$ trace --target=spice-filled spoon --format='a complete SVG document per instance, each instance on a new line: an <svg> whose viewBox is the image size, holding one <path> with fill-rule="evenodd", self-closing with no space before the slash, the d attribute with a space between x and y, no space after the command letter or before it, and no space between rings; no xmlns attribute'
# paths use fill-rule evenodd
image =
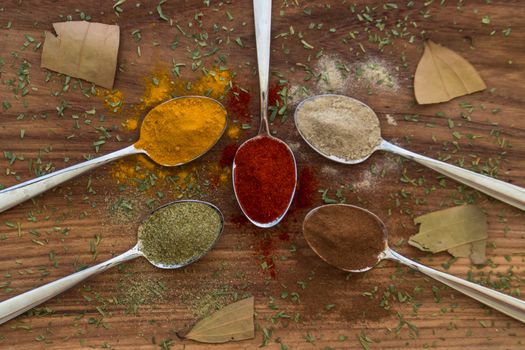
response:
<svg viewBox="0 0 525 350"><path fill-rule="evenodd" d="M374 152L378 150L391 152L415 161L455 180L520 209L525 211L525 189L502 181L409 151L382 139L379 122L376 114L369 106L358 100L345 96L340 95L326 94L311 97L303 101L297 106L294 117L297 129L304 140L317 152L327 158L340 163L349 164L355 164L363 162Z"/></svg>
<svg viewBox="0 0 525 350"><path fill-rule="evenodd" d="M117 159L134 154L146 154L152 160L160 165L171 167L182 165L200 157L213 147L221 137L226 129L227 123L227 111L217 100L202 96L184 96L171 99L160 104L148 112L142 122L139 139L136 143L125 148L94 159L71 166L13 186L0 191L0 213L14 206L38 195L58 185L83 173ZM195 118L196 114L200 118Z"/></svg>
<svg viewBox="0 0 525 350"><path fill-rule="evenodd" d="M342 270L356 273L370 270L380 261L384 259L393 260L417 270L478 301L520 321L525 323L525 302L505 294L439 271L409 259L389 248L387 241L388 232L385 225L376 215L365 209L355 206L343 204L334 204L332 205L324 205L313 209L306 215L303 225L303 231L306 241L315 253L328 263Z"/></svg>
<svg viewBox="0 0 525 350"><path fill-rule="evenodd" d="M297 179L297 169L294 154L286 143L277 138L270 135L267 112L268 108L268 92L272 1L266 0L253 0L260 91L261 123L258 136L245 141L237 150L232 167L232 177L235 196L244 215L256 226L266 228L274 226L280 222L288 210L294 197Z"/></svg>
<svg viewBox="0 0 525 350"><path fill-rule="evenodd" d="M4 323L13 318L63 292L89 277L99 273L126 261L143 256L154 266L163 269L177 269L189 265L204 256L217 242L222 232L224 224L223 215L217 207L210 203L194 200L183 200L169 203L158 208L149 215L142 223L138 230L138 243L128 251L111 259L14 297L0 303L0 324Z"/></svg>

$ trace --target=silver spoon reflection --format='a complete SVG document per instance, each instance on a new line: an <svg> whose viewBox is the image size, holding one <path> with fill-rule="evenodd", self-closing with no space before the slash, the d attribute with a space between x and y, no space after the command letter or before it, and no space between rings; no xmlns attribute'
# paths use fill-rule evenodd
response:
<svg viewBox="0 0 525 350"><path fill-rule="evenodd" d="M295 184L291 192L288 203L284 211L276 218L268 222L260 222L251 215L243 208L242 193L238 193L236 186L236 180L239 170L236 160L239 155L247 145L267 139L280 144L287 149L293 162L294 172L294 182L297 183L297 168L295 158L292 151L286 143L279 139L270 135L268 120L268 92L270 49L271 25L271 16L272 2L267 0L253 0L257 53L258 71L260 87L261 123L258 136L245 141L238 149L232 165L232 178L235 195L243 214L255 225L259 227L266 228L272 227L276 225L283 219L290 207L295 193Z"/></svg>
<svg viewBox="0 0 525 350"><path fill-rule="evenodd" d="M347 158L343 155L328 154L324 152L311 142L301 129L298 120L298 115L305 105L314 102L328 101L338 99L346 99L352 103L361 105L368 109L370 113L377 119L377 115L369 106L358 100L346 96L329 94L310 97L304 100L297 106L294 116L296 127L303 139L316 151L323 156L334 161L345 164L357 164L362 162L369 158L373 152L378 150L391 152L415 161L457 181L465 184L486 194L525 211L525 189L521 187L511 184L483 175L440 161L415 153L388 142L380 137L375 148L374 148L364 157L357 159L351 159Z"/></svg>
<svg viewBox="0 0 525 350"><path fill-rule="evenodd" d="M136 245L124 253L106 261L52 282L4 301L0 303L0 324L7 322L11 319L67 290L87 278L104 271L121 263L140 257L145 257L153 266L163 269L177 269L188 265L202 258L213 247L220 237L222 233L224 225L224 219L222 214L218 208L212 204L207 202L192 200L184 200L168 203L154 210L144 222L154 213L164 208L180 204L189 202L211 207L220 217L221 222L219 230L216 233L216 238L206 251L202 252L202 254L196 255L180 264L167 265L150 260L141 249L141 244L140 239Z"/></svg>
<svg viewBox="0 0 525 350"><path fill-rule="evenodd" d="M484 304L525 323L525 301L510 296L454 276L441 272L409 259L389 248L387 239L388 235L386 227L379 217L367 210L356 206L341 204L319 206L307 214L303 223L303 233L308 244L319 257L328 263L342 270L356 273L368 271L378 264L382 260L386 259L396 261L422 273ZM356 256L348 246L349 242L341 242L346 233L340 229L350 230L356 227L355 220L366 220L375 222L375 232L383 242L384 249L370 250L370 256L365 258L372 263L359 265L359 262L355 262L352 255ZM338 225L320 225L320 221L331 214L337 218ZM359 232L359 235L349 235L353 236L360 236L360 240L373 239L370 232ZM317 243L323 241L323 245ZM353 267L349 269L350 263Z"/></svg>

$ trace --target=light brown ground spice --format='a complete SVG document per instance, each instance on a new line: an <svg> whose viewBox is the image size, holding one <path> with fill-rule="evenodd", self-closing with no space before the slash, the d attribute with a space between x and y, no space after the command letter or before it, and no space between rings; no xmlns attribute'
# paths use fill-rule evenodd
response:
<svg viewBox="0 0 525 350"><path fill-rule="evenodd" d="M307 142L324 155L336 157L345 161L359 160L370 155L379 144L381 139L379 120L374 112L367 106L359 101L346 96L334 95L321 95L304 102L296 111L296 121L298 129Z"/></svg>

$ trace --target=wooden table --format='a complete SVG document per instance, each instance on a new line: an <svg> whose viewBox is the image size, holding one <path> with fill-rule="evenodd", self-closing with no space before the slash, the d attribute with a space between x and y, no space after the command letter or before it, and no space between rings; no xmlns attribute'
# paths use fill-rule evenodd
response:
<svg viewBox="0 0 525 350"><path fill-rule="evenodd" d="M0 349L52 348L179 349L207 349L211 346L178 339L177 333L192 325L205 310L247 295L255 295L257 339L217 346L226 349L250 349L260 346L265 332L269 349L356 349L369 342L369 349L523 349L525 333L523 325L423 276L390 262L362 275L348 275L325 264L308 249L300 231L305 212L331 198L366 207L384 219L390 231L390 239L399 252L454 275L488 283L507 293L517 294L524 279L524 222L522 212L471 190L414 163L380 152L358 166L337 165L315 154L300 138L292 123L294 97L288 101L287 121L277 119L271 129L294 148L303 178L299 198L282 224L271 230L258 229L243 220L228 181L217 186L206 184L227 146L253 136L258 126L258 88L252 11L250 1L166 1L160 7L171 23L160 18L156 1L124 1L122 14L116 17L111 1L4 1L0 6L1 101L4 107L0 115L0 183L5 186L96 156L94 145L105 127L108 133L99 155L130 145L137 135L121 126L155 74L172 69L173 62L182 64L180 77L170 76L175 81L190 81L203 75L201 68L226 67L234 75L233 82L249 92L251 120L240 120L252 128L242 130L239 141L225 136L209 155L180 170L198 174L199 190L179 190L163 180L147 191L117 185L110 165L78 178L0 215L0 299L5 299L121 253L135 244L137 226L149 211L145 203L154 198L153 207L184 195L217 203L227 219L224 234L216 249L198 263L179 271L160 271L139 259L90 279L23 316L0 326ZM496 175L500 179L525 187L524 71L525 5L519 1L426 2L382 2L322 1L273 1L272 86L281 78L292 88L307 86L311 94L328 91L323 76L316 76L319 59L338 71L348 71L347 85L335 85L339 92L361 99L377 111L385 138L416 152ZM119 70L114 87L124 94L124 112L112 113L105 108L102 97L82 95L76 78L71 80L69 90L61 94L66 78L52 74L46 83L47 70L39 69L43 32L70 15L75 21L90 15L92 21L120 25ZM488 266L473 268L465 258L450 264L446 253L429 256L405 244L408 237L417 231L412 217L465 202L477 203L487 214L489 226ZM486 91L428 107L415 105L412 87L413 75L423 47L422 38L429 38L458 52L475 66L489 87ZM129 314L123 298L142 279L166 288L155 298ZM392 84L378 84L375 75L355 76L375 63L392 76ZM27 94L13 90L19 76L30 81ZM191 59L197 47L211 55ZM122 215L122 203L131 203L130 216ZM61 117L56 110L63 100L68 104ZM135 40L139 28L142 40Z"/></svg>

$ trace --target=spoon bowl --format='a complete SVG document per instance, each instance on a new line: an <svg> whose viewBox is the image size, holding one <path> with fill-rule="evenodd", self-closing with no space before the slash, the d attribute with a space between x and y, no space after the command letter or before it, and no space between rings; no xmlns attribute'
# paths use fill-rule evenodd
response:
<svg viewBox="0 0 525 350"><path fill-rule="evenodd" d="M407 258L388 247L388 233L386 227L379 217L367 210L356 206L344 204L332 204L318 207L313 209L307 214L303 223L303 233L308 244L317 255L326 262L342 270L354 273L369 271L381 261L386 259L395 261L427 275L468 296L484 304L525 323L525 301L510 296L477 284L434 269ZM383 244L370 244L371 249L363 256L362 252L349 248L353 242L348 242L350 236L356 238L356 246L363 247L363 242L375 241ZM355 231L360 229L359 223L363 221L367 221L373 232ZM342 230L355 230L350 235ZM338 220L337 224L326 224ZM361 258L356 261L355 256Z"/></svg>
<svg viewBox="0 0 525 350"><path fill-rule="evenodd" d="M214 130L215 135L214 136L207 148L195 152L194 156L187 160L180 162L175 161L171 162L166 162L159 159L156 156L153 152L147 150L149 144L142 144L140 139L133 145L137 150L139 152L147 155L151 160L160 165L167 167L174 167L183 165L191 162L201 157L214 147L219 140L220 140L227 128L228 124L227 112L224 106L216 100L205 96L179 96L161 103L149 111L143 119L141 125L140 132L142 135L147 127L153 128L155 123L156 112L166 106L172 105L172 108L176 108L177 103L191 100L194 101L199 101L199 103L208 103L212 104L222 112L224 116L224 124L221 130ZM199 130L193 130L193 132L197 132ZM174 148L171 144L169 148ZM182 148L183 144L178 147ZM157 143L157 146L162 146Z"/></svg>
<svg viewBox="0 0 525 350"><path fill-rule="evenodd" d="M184 203L197 203L209 206L220 218L220 227L213 242L202 252L179 264L165 264L154 261L145 254L142 250L142 245L140 239L134 247L124 253L106 261L80 271L52 282L4 301L0 303L0 324L4 323L32 308L37 306L72 287L89 277L104 271L121 263L127 261L140 257L144 257L153 265L158 268L165 269L178 269L193 263L201 258L209 252L219 239L222 233L224 225L224 218L221 212L217 207L210 203L196 200L182 200L172 202L164 205L153 211L148 218L159 210L167 207Z"/></svg>
<svg viewBox="0 0 525 350"><path fill-rule="evenodd" d="M309 97L305 99L298 104L294 113L294 120L295 126L303 140L315 151L319 154L326 158L339 163L344 164L357 164L361 163L365 161L376 151L380 149L381 142L371 150L369 154L361 158L355 159L348 159L324 152L310 141L308 137L304 134L303 130L299 127L298 116L299 112L303 109L305 105L314 102L318 100L329 98L343 98L354 103L359 105L370 113L370 115L374 116L378 124L380 123L376 114L371 107L360 101L354 98L335 94L323 94Z"/></svg>
<svg viewBox="0 0 525 350"><path fill-rule="evenodd" d="M297 107L294 114L295 125L301 136L309 146L322 156L336 162L346 164L357 164L366 160L371 156L373 152L380 150L390 152L399 155L428 167L455 180L520 209L525 211L525 188L524 188L468 170L412 152L389 142L385 140L379 135L376 145L369 150L365 156L354 159L349 158L339 155L328 154L324 152L311 142L308 137L300 127L298 120L298 116L306 104L316 101L334 99L344 99L365 109L370 113L371 118L377 119L376 113L366 104L356 99L347 96L332 94L327 94L310 97L302 101ZM327 142L334 142L334 140L327 140Z"/></svg>
<svg viewBox="0 0 525 350"><path fill-rule="evenodd" d="M152 215L161 209L169 207L175 204L182 203L197 203L211 207L220 217L220 228L216 235L215 239L208 249L200 254L196 255L180 264L165 264L158 262L156 262L148 257L147 254L142 251L142 246L141 241L139 238L136 247L137 251L150 263L154 266L158 268L165 269L176 269L184 267L193 263L200 259L205 255L213 248L220 238L222 234L224 227L224 217L222 213L219 208L212 204L208 202L197 200L180 200L176 201L170 202L159 207L150 213L148 217Z"/></svg>
<svg viewBox="0 0 525 350"><path fill-rule="evenodd" d="M240 196L235 185L236 183L236 178L237 166L236 161L237 155L241 149L251 142L257 142L257 140L261 138L266 137L285 146L288 150L293 161L294 167L294 180L296 184L298 175L295 156L287 144L283 141L277 138L273 137L269 135L262 134L248 140L241 144L237 151L233 162L232 169L232 180L234 185L233 187L235 196L239 204L241 210L247 219L253 224L258 227L263 228L268 228L272 227L276 225L284 218L290 207L292 203L296 190L295 184L286 207L279 216L275 219L269 222L261 222L253 218L245 209L241 203Z"/></svg>
<svg viewBox="0 0 525 350"><path fill-rule="evenodd" d="M384 251L388 249L388 235L387 228L377 215L363 208L346 204L327 204L313 209L308 212L303 222L303 233L306 241L312 250L323 260L329 264L338 268L344 271L356 273L369 271L374 267L382 260ZM341 260L335 259L341 256L345 257L349 253L341 254L334 254L333 249L328 249L317 243L316 228L312 230L310 223L315 223L326 212L330 213L337 210L339 215L346 215L347 219L351 215L353 211L357 211L372 219L370 223L377 224L378 232L382 232L381 241L379 244L366 247L369 249L376 248L372 250L373 253L369 260L369 264L365 264L359 263L360 267L349 268L347 264L341 263ZM340 233L341 237L334 237L334 238L347 240L345 233L340 230L348 227L337 228ZM321 226L316 227L321 230L326 226L324 222L320 222ZM354 223L347 226L352 228ZM331 228L325 228L328 232Z"/></svg>

